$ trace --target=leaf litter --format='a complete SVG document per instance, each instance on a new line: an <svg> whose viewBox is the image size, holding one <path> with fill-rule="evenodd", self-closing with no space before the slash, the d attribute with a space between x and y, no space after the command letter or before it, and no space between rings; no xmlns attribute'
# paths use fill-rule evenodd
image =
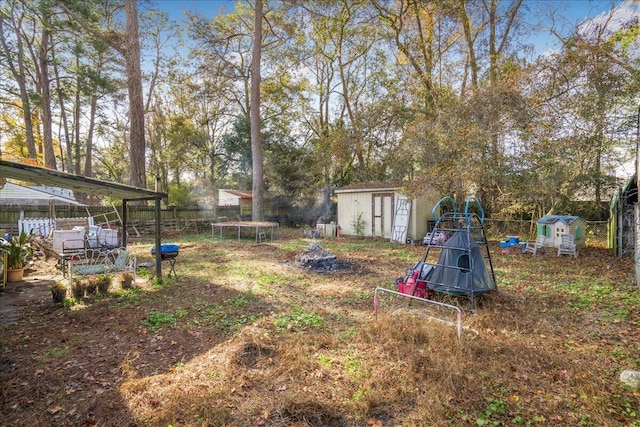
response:
<svg viewBox="0 0 640 427"><path fill-rule="evenodd" d="M180 281L167 280L161 287L144 281L136 294L114 294L87 299L79 311L57 305L47 299L31 299L21 309L17 322L0 326L0 380L3 385L0 409L5 425L329 426L466 425L601 425L640 426L640 393L621 386L617 379L623 369L640 369L640 293L634 283L632 259L614 259L606 248L582 248L579 258L492 253L499 290L480 299L476 313L464 312L464 322L479 333L458 341L452 328L429 322L409 311L392 314L394 300L382 308L378 321L373 318L373 291L376 286L392 287L394 279L408 267L406 259L419 259L423 249L380 241L344 238L323 240L322 244L351 268L324 272L291 269L291 261L309 242L285 231L282 237L268 244L212 240L186 235L177 265ZM142 257L150 251L148 243L131 246ZM284 320L306 327L281 327Z"/></svg>

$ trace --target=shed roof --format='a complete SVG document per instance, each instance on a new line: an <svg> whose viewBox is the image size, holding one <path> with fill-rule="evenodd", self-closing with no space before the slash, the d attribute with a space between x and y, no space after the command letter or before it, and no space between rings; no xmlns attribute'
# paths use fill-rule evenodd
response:
<svg viewBox="0 0 640 427"><path fill-rule="evenodd" d="M252 198L252 192L237 190L225 189L221 189L218 191L222 191L232 195L237 196L240 198Z"/></svg>
<svg viewBox="0 0 640 427"><path fill-rule="evenodd" d="M387 191L392 190L400 190L405 184L401 182L364 182L362 183L358 183L352 184L336 189L335 193L359 192L363 192L385 190Z"/></svg>
<svg viewBox="0 0 640 427"><path fill-rule="evenodd" d="M560 221L566 224L566 225L570 225L576 221L583 219L579 216L563 215L545 215L538 220L537 223L542 224L552 224Z"/></svg>

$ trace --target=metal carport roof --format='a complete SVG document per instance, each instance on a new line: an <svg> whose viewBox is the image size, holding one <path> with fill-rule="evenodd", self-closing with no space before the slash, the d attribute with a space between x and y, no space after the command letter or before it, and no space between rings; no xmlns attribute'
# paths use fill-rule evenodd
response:
<svg viewBox="0 0 640 427"><path fill-rule="evenodd" d="M0 185L0 205L43 205L58 204L80 206L87 206L73 199L61 196L32 187L27 187L11 182L6 182L4 186Z"/></svg>
<svg viewBox="0 0 640 427"><path fill-rule="evenodd" d="M14 162L0 159L0 179L7 178L70 189L79 192L110 197L123 200L123 242L126 246L126 202L137 200L154 200L156 208L155 223L156 234L155 239L156 247L160 248L161 243L160 228L160 201L169 196L165 193L157 192L145 189L77 175L27 164ZM161 252L159 249L156 253L156 277L162 281L161 266Z"/></svg>
<svg viewBox="0 0 640 427"><path fill-rule="evenodd" d="M111 197L115 199L128 200L153 200L166 198L167 194L136 187L126 185L77 175L32 165L14 162L0 159L0 179L1 177L65 188L84 193Z"/></svg>

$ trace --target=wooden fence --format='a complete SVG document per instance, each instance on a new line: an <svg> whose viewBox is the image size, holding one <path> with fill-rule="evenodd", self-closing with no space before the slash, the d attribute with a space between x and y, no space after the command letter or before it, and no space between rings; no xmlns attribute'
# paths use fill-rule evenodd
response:
<svg viewBox="0 0 640 427"><path fill-rule="evenodd" d="M245 220L250 220L250 216L244 215L241 211L239 206L223 206L215 209L181 208L169 208L161 209L161 229L165 231L194 232L198 233L210 232L210 223L216 220L235 220L239 218ZM487 219L485 223L485 229L489 239L496 240L504 239L508 235L518 235L523 240L535 239L536 230L534 221L504 220ZM0 229L13 235L18 234L18 223L22 211L24 218L50 218L50 209L46 206L21 207L11 206L1 206L0 211ZM55 206L55 218L85 218L93 215L95 224L100 225L110 221L116 221L118 216L122 215L121 206L117 207L117 216L113 207L92 207L88 208L73 206ZM144 206L128 206L127 212L128 236L147 236L155 234L155 208ZM587 238L588 244L599 244L606 245L607 239L607 221L587 221ZM278 211L268 211L264 214L266 220L279 222L283 226L288 225L288 217L284 215L278 215Z"/></svg>
<svg viewBox="0 0 640 427"><path fill-rule="evenodd" d="M23 218L35 219L37 223L51 222L49 218L82 218L93 217L95 225L101 225L106 228L114 228L119 225L122 217L122 206L113 207L97 206L88 207L68 206L55 206L55 213L47 206L1 206L0 211L0 229L13 235L19 232L18 222ZM210 230L210 223L219 220L250 220L250 212L249 216L237 206L222 206L215 209L183 208L167 208L161 209L161 229L166 230L172 230L200 232L204 230ZM155 234L155 207L149 206L135 206L127 205L127 232L131 236ZM285 225L289 218L277 210L266 209L265 216L266 220L278 222ZM47 227L37 227L43 229Z"/></svg>
<svg viewBox="0 0 640 427"><path fill-rule="evenodd" d="M55 216L55 218L85 218L89 216L94 217L96 224L119 223L119 218L122 218L122 205L115 208L102 206L89 208L74 206L56 206L53 213L48 206L32 206L28 207L8 206L3 206L0 210L0 228L11 234L18 234L18 221L22 218L46 219ZM225 206L214 209L182 208L169 208L161 209L162 228L177 228L184 227L190 224L209 223L215 219L236 219L240 217L240 206ZM155 208L144 206L127 206L127 221L130 226L153 229L153 224L155 220Z"/></svg>

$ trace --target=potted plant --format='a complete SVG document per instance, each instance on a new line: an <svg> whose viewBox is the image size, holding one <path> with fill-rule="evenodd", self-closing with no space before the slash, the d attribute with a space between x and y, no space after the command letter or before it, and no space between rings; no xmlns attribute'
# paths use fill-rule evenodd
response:
<svg viewBox="0 0 640 427"><path fill-rule="evenodd" d="M112 277L110 275L104 274L98 276L96 282L98 290L99 293L105 295L107 294L112 281Z"/></svg>
<svg viewBox="0 0 640 427"><path fill-rule="evenodd" d="M133 277L132 273L128 272L123 272L121 273L120 274L120 280L121 288L124 289L128 289L132 287L132 283Z"/></svg>
<svg viewBox="0 0 640 427"><path fill-rule="evenodd" d="M87 295L91 296L95 294L97 287L97 278L93 276L88 276L85 282L85 291Z"/></svg>
<svg viewBox="0 0 640 427"><path fill-rule="evenodd" d="M7 240L2 238L3 242L0 246L0 250L7 253L7 282L14 282L22 280L24 272L24 266L32 254L32 252L30 244L31 236L22 231L19 235L11 237Z"/></svg>
<svg viewBox="0 0 640 427"><path fill-rule="evenodd" d="M66 285L62 282L56 282L55 284L50 287L50 289L52 293L53 301L57 303L60 303L64 301L66 297L66 294L67 290Z"/></svg>
<svg viewBox="0 0 640 427"><path fill-rule="evenodd" d="M73 279L71 286L71 291L74 297L78 300L79 300L84 297L85 289L85 280L79 277L77 277Z"/></svg>

